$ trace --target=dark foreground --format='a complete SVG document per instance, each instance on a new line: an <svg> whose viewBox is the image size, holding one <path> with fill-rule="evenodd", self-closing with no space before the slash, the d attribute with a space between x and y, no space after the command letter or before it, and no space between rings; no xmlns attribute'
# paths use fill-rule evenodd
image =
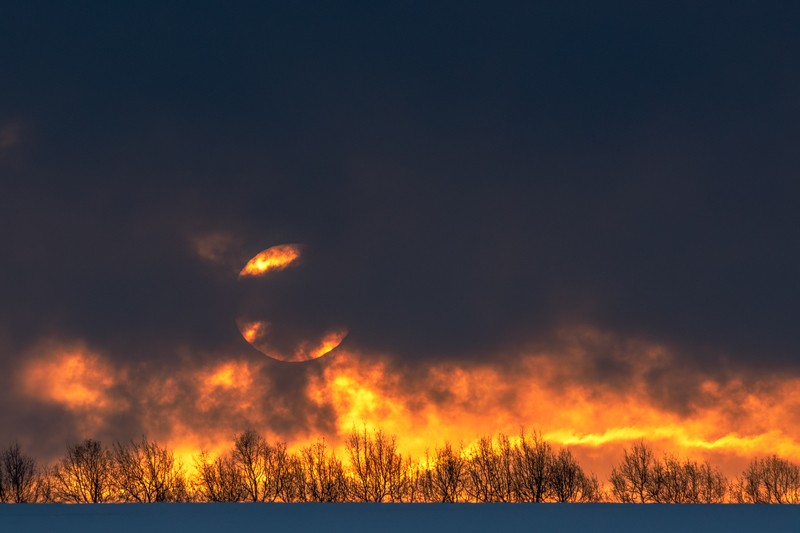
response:
<svg viewBox="0 0 800 533"><path fill-rule="evenodd" d="M502 531L615 532L624 531L652 533L665 532L800 531L800 506L764 505L643 505L599 504L246 504L207 504L121 504L87 505L42 504L0 505L0 531L39 533L146 532L161 531L173 533L184 531L195 533L209 531L229 533L267 531L351 532L483 532Z"/></svg>

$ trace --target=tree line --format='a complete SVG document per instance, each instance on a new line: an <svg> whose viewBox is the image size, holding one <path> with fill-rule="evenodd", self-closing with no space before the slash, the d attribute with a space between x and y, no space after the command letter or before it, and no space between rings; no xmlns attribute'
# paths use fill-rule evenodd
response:
<svg viewBox="0 0 800 533"><path fill-rule="evenodd" d="M191 474L169 449L146 437L107 446L92 438L68 445L63 455L52 465L41 466L15 442L0 452L0 503L50 502L81 503L132 502L590 502L657 503L800 503L800 466L776 456L755 458L736 479L728 480L715 466L669 455L657 457L650 446L641 441L624 450L622 460L614 466L605 487L593 474L585 472L568 448L556 449L537 432L512 438L504 434L481 438L472 447L456 447L447 442L416 460L398 450L395 436L365 429L353 431L346 442L344 456L340 458L323 438L297 451L289 451L285 442L271 442L252 429L236 435L229 451L215 457L204 451L195 458Z"/></svg>

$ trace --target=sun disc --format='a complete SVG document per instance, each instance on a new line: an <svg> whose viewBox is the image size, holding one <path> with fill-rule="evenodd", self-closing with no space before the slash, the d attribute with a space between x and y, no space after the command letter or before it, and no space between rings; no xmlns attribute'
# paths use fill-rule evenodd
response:
<svg viewBox="0 0 800 533"><path fill-rule="evenodd" d="M244 312L236 322L240 334L252 347L270 358L287 362L301 362L317 359L336 349L348 334L348 329L338 326L331 326L324 329L318 329L307 337L297 341L282 339L284 343L276 342L276 338L280 338L281 327L276 328L273 323L260 317L260 313ZM239 274L239 279L260 277L273 272L278 272L296 265L301 257L303 246L298 244L282 244L265 249L249 260Z"/></svg>

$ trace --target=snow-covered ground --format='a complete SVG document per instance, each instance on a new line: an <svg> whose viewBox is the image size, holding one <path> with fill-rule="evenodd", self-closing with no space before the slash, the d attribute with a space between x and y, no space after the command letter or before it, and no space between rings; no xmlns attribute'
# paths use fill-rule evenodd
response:
<svg viewBox="0 0 800 533"><path fill-rule="evenodd" d="M800 532L800 506L764 505L645 505L585 504L350 504L148 504L63 505L59 504L21 505L0 505L0 532L55 533L132 532L197 532L250 533L260 531L359 532L486 532L501 531L616 532L625 531L651 533L697 531L702 533L741 531L752 533L783 531Z"/></svg>

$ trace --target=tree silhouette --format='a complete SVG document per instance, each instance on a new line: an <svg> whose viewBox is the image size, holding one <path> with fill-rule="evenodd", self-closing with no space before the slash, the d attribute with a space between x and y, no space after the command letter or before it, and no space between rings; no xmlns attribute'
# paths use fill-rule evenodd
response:
<svg viewBox="0 0 800 533"><path fill-rule="evenodd" d="M232 456L240 476L240 482L245 493L245 499L252 502L265 501L292 501L296 496L292 486L294 482L294 473L292 469L292 461L285 442L271 443L251 429L240 434L236 437Z"/></svg>
<svg viewBox="0 0 800 533"><path fill-rule="evenodd" d="M630 503L719 503L725 501L728 482L717 468L712 468L709 464L686 460L682 461L671 455L666 455L663 460L657 460L649 447L642 442L634 444L630 451L625 450L622 462L613 468L610 480L613 495L618 501Z"/></svg>
<svg viewBox="0 0 800 533"><path fill-rule="evenodd" d="M659 459L644 441L635 442L612 469L606 494L595 476L584 471L570 449L554 449L537 431L512 439L503 434L482 437L473 446L455 448L447 440L413 468L411 458L398 452L396 436L364 429L353 432L345 442L346 462L342 462L323 438L297 451L289 451L285 442L271 443L252 429L236 435L229 450L215 457L203 451L195 459L194 472L189 479L172 451L143 436L140 440L114 443L110 449L92 438L70 445L54 465L39 468L33 458L23 453L17 442L0 451L0 503L45 502L83 503L204 501L213 502L342 502L347 501L392 502L583 502L610 501L644 503L800 503L800 466L776 455L754 459L731 484L715 466L666 454Z"/></svg>
<svg viewBox="0 0 800 533"><path fill-rule="evenodd" d="M75 503L100 503L114 500L112 485L112 461L109 451L98 441L91 439L87 439L80 443L69 445L65 455L51 472L52 477L54 497L59 501Z"/></svg>
<svg viewBox="0 0 800 533"><path fill-rule="evenodd" d="M551 459L547 479L548 491L550 498L557 502L597 502L601 497L601 491L598 480L593 476L588 478L569 449L561 449L557 455Z"/></svg>
<svg viewBox="0 0 800 533"><path fill-rule="evenodd" d="M630 450L625 449L622 462L617 466L613 466L610 480L612 493L618 501L625 503L645 503L654 501L651 496L653 488L651 478L653 474L654 458L652 450L642 440L640 442L634 444Z"/></svg>
<svg viewBox="0 0 800 533"><path fill-rule="evenodd" d="M296 499L296 491L294 487L296 477L292 456L288 453L286 442L278 442L273 444L267 443L264 449L263 461L264 461L263 501L279 501L288 502Z"/></svg>
<svg viewBox="0 0 800 533"><path fill-rule="evenodd" d="M692 503L721 503L725 501L728 490L728 481L718 468L712 466L706 462L701 464L693 463L693 467L687 472L693 492L693 496Z"/></svg>
<svg viewBox="0 0 800 533"><path fill-rule="evenodd" d="M255 502L264 501L264 484L266 476L265 465L265 460L267 444L264 438L259 435L253 430L249 429L236 437L232 456L240 477L240 482L247 500Z"/></svg>
<svg viewBox="0 0 800 533"><path fill-rule="evenodd" d="M526 437L523 433L520 437L520 444L514 448L512 455L513 479L513 487L516 500L527 502L543 502L547 498L550 487L550 479L555 460L551 446L541 436L538 432L534 432L530 437ZM562 480L563 484L567 482L566 478ZM567 475L565 471L561 473Z"/></svg>
<svg viewBox="0 0 800 533"><path fill-rule="evenodd" d="M0 503L6 503L8 499L7 492L7 482L5 478L6 476L5 471L5 467L4 469L0 463Z"/></svg>
<svg viewBox="0 0 800 533"><path fill-rule="evenodd" d="M800 503L800 469L797 465L774 455L769 457L754 459L734 482L732 488L733 498L740 503Z"/></svg>
<svg viewBox="0 0 800 533"><path fill-rule="evenodd" d="M197 471L194 484L196 493L202 501L217 502L238 502L244 500L246 492L240 478L236 463L232 457L226 456L211 458L208 452L203 451L196 460L195 466Z"/></svg>
<svg viewBox="0 0 800 533"><path fill-rule="evenodd" d="M367 502L402 501L408 489L410 462L397 451L396 438L385 434L380 430L370 433L365 427L361 432L353 430L346 445L353 477L351 485L353 500Z"/></svg>
<svg viewBox="0 0 800 533"><path fill-rule="evenodd" d="M476 447L469 456L467 468L467 481L464 489L475 502L509 502L514 501L515 480L513 474L513 453L509 438L501 433L497 438L498 443L496 448L491 437L486 436L479 439Z"/></svg>
<svg viewBox="0 0 800 533"><path fill-rule="evenodd" d="M323 438L302 450L300 460L296 463L295 478L297 485L297 498L302 501L321 502L337 502L346 501L350 491L342 462L328 448Z"/></svg>
<svg viewBox="0 0 800 533"><path fill-rule="evenodd" d="M39 480L35 460L31 457L22 453L19 444L15 442L0 453L0 502L27 503L37 501L39 494Z"/></svg>
<svg viewBox="0 0 800 533"><path fill-rule="evenodd" d="M427 452L425 466L418 470L415 486L423 501L434 502L458 502L463 500L467 466L467 460L462 456L462 452L453 450L452 445L446 441L443 447L436 449L433 458L427 457Z"/></svg>
<svg viewBox="0 0 800 533"><path fill-rule="evenodd" d="M140 441L132 441L123 444L118 442L113 445L111 452L113 463L113 483L122 501L141 502L168 502L183 501L187 499L187 485L182 466L175 460L173 452L161 447L155 442L143 437Z"/></svg>
<svg viewBox="0 0 800 533"><path fill-rule="evenodd" d="M667 454L663 461L654 463L649 492L652 500L661 503L719 503L723 501L726 493L727 481L721 473L706 463L701 464L696 462L687 460L682 462L673 456Z"/></svg>

